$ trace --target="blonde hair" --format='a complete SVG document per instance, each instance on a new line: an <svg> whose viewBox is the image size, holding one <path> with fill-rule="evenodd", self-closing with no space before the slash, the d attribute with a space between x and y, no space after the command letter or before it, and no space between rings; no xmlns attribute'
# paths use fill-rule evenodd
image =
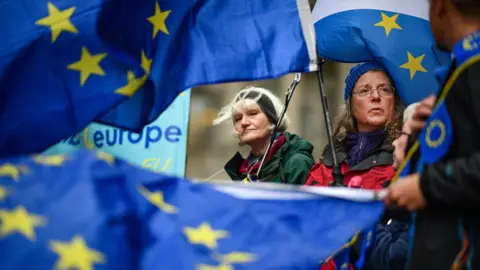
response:
<svg viewBox="0 0 480 270"><path fill-rule="evenodd" d="M233 123L234 117L234 113L241 107L249 106L252 104L258 104L258 100L263 96L269 99L273 106L275 111L275 115L277 119L280 117L280 114L284 105L279 98L270 91L263 88L250 86L243 89L238 93L235 96L232 101L222 108L213 122L214 125L217 125L229 120L230 119ZM290 123L289 117L285 114L278 128L281 132L286 131ZM248 94L253 92L254 93L258 93L257 97L251 98ZM272 123L272 130L276 123Z"/></svg>

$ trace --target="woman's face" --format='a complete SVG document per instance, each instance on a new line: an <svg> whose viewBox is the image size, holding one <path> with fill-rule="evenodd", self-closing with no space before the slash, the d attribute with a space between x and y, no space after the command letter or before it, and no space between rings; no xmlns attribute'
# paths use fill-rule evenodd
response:
<svg viewBox="0 0 480 270"><path fill-rule="evenodd" d="M381 71L369 71L360 77L354 87L351 99L351 107L353 115L356 120L359 132L369 132L378 130L383 128L387 122L392 121L395 111L395 98L394 91L386 74Z"/></svg>
<svg viewBox="0 0 480 270"><path fill-rule="evenodd" d="M270 128L271 124L266 116L261 109L256 103L252 102L248 102L242 106L237 106L237 110L233 113L235 130L241 142L249 144L267 139L270 135Z"/></svg>

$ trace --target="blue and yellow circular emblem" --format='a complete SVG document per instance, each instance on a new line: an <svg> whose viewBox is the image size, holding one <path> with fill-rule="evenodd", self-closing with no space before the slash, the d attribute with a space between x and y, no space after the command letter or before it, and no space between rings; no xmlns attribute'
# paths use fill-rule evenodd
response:
<svg viewBox="0 0 480 270"><path fill-rule="evenodd" d="M447 132L446 131L446 127L444 123L440 120L438 119L434 119L433 121L429 122L426 131L426 137L425 139L428 146L428 147L432 148L436 148L442 144L445 140Z"/></svg>
<svg viewBox="0 0 480 270"><path fill-rule="evenodd" d="M452 123L446 107L443 102L432 114L430 118L427 122L426 127L421 131L419 139L422 159L426 164L431 164L441 159L446 155L451 145L453 137Z"/></svg>

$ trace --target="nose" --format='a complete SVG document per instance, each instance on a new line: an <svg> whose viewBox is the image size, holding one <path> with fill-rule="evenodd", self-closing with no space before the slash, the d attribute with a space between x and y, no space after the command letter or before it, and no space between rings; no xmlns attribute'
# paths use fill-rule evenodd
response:
<svg viewBox="0 0 480 270"><path fill-rule="evenodd" d="M247 121L246 117L243 117L241 120L241 125L242 127L246 127L250 124L248 120Z"/></svg>
<svg viewBox="0 0 480 270"><path fill-rule="evenodd" d="M373 100L379 100L380 98L381 97L378 89L374 89L371 93L370 98Z"/></svg>

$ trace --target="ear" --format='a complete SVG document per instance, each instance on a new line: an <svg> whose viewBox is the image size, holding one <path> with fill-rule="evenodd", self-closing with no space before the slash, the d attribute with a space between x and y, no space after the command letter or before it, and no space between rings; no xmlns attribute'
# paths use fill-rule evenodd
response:
<svg viewBox="0 0 480 270"><path fill-rule="evenodd" d="M438 17L438 8L440 4L438 0L430 0L429 3L429 13L430 19L431 21L432 17Z"/></svg>
<svg viewBox="0 0 480 270"><path fill-rule="evenodd" d="M444 19L450 8L452 8L451 0L432 0L431 3L433 6L433 14L437 16L437 18L442 19Z"/></svg>

